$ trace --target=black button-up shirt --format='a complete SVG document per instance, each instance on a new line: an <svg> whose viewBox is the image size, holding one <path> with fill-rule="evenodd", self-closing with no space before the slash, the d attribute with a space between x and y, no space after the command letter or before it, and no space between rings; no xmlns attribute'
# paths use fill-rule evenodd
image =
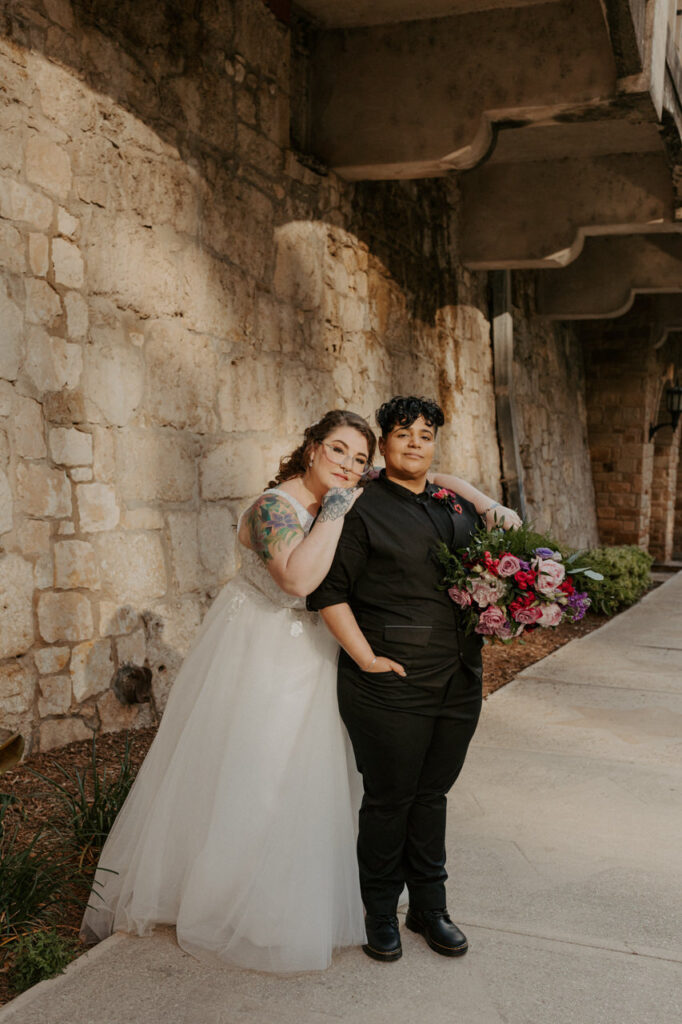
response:
<svg viewBox="0 0 682 1024"><path fill-rule="evenodd" d="M480 638L463 636L458 608L439 586L443 573L434 551L443 540L452 548L465 546L480 521L473 504L458 496L456 501L462 512L453 511L431 496L440 488L430 483L420 495L388 479L383 472L379 478L369 484L346 517L341 537L328 575L308 599L308 607L313 610L347 602L376 654L410 662L416 667L422 661L434 662L461 652L465 662L480 665Z"/></svg>

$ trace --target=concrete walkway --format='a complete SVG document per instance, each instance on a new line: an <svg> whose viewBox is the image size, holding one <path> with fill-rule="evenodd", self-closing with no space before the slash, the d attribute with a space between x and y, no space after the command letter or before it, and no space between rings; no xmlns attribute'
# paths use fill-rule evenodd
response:
<svg viewBox="0 0 682 1024"><path fill-rule="evenodd" d="M457 961L433 955L421 938L405 931L403 960L391 965L376 965L355 948L341 952L327 972L284 977L213 967L193 959L179 950L169 929L143 940L117 935L74 963L62 977L37 986L0 1011L0 1024L319 1024L330 1021L370 1024L672 1024L682 1021L682 801L682 573L676 575L637 605L596 632L575 641L530 668L486 702L482 722L462 776L451 796L449 820L449 901L453 916L470 935L470 954Z"/></svg>

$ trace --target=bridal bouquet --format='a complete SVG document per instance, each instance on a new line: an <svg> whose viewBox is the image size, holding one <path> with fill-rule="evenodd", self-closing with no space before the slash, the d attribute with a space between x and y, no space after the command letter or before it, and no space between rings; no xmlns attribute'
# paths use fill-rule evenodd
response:
<svg viewBox="0 0 682 1024"><path fill-rule="evenodd" d="M501 640L510 640L526 632L542 627L555 627L565 620L577 621L583 617L590 604L590 598L576 586L573 577L583 573L596 580L601 576L588 568L575 566L579 553L565 557L555 546L523 524L520 529L506 532L500 527L489 530L481 528L474 535L468 547L453 552L443 543L436 553L444 571L442 586L462 611L467 633L474 632Z"/></svg>

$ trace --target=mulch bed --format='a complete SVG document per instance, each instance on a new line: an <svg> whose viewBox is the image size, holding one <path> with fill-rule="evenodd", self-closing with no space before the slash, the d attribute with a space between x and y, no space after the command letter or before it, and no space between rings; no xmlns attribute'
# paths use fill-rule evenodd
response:
<svg viewBox="0 0 682 1024"><path fill-rule="evenodd" d="M0 780L0 792L14 794L21 802L21 811L11 812L11 816L20 826L19 841L28 843L40 826L45 829L40 847L71 865L70 887L75 903L65 903L60 909L56 924L58 931L67 937L76 937L95 867L94 856L78 870L79 855L49 826L59 818L61 803L54 790L32 774L33 770L59 782L64 781L56 762L68 773L84 772L91 760L92 747L89 741L70 744L58 750L30 756L18 767L5 773ZM485 697L515 677L522 669L534 663L569 641L585 635L608 621L608 616L589 615L577 623L567 623L553 629L536 630L519 643L486 645L483 652ZM123 756L126 738L124 732L98 736L96 744L96 760L100 773L105 767L109 776L116 775ZM146 728L130 733L130 760L136 770L142 762L155 735L155 728ZM0 1006L11 998L5 971L0 965ZM11 820L5 823L11 828Z"/></svg>

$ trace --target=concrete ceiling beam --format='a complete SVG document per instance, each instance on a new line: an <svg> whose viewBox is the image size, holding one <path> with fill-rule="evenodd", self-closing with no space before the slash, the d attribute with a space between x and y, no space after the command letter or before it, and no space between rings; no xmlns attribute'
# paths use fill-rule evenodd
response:
<svg viewBox="0 0 682 1024"><path fill-rule="evenodd" d="M504 7L441 18L320 32L311 59L310 151L348 180L436 176L477 165L490 150L495 122L557 118L617 95L617 70L600 0L562 0L540 5Z"/></svg>
<svg viewBox="0 0 682 1024"><path fill-rule="evenodd" d="M681 293L677 296L662 294L660 308L664 326L669 326L664 317L673 317L682 326L682 225L669 225L673 233L588 238L579 259L563 270L546 270L537 274L537 311L542 316L555 320L615 318L624 314L631 308L637 293Z"/></svg>
<svg viewBox="0 0 682 1024"><path fill-rule="evenodd" d="M670 172L663 153L634 153L610 155L584 159L576 158L508 163L490 163L460 176L462 197L461 260L472 269L494 269L564 267L578 257L586 237L591 235L624 234L665 230L674 217L674 198Z"/></svg>

